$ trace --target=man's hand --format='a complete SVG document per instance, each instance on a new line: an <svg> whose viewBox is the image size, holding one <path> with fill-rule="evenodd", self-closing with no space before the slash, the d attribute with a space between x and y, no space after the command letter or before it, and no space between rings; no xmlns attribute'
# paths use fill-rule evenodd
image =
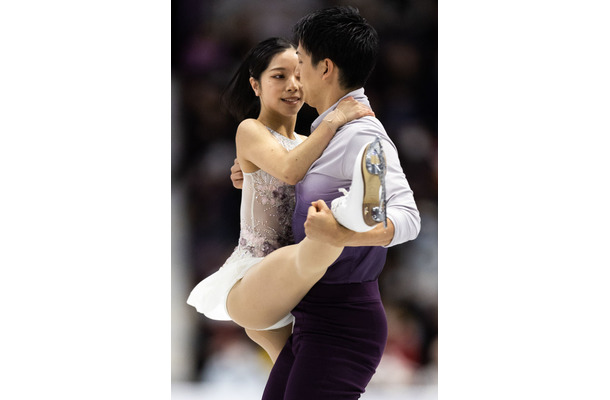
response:
<svg viewBox="0 0 610 400"><path fill-rule="evenodd" d="M234 187L238 189L242 189L243 183L243 174L238 161L236 158L233 165L230 170L231 172L230 178Z"/></svg>
<svg viewBox="0 0 610 400"><path fill-rule="evenodd" d="M366 232L355 232L348 229L339 224L334 217L331 211L323 200L318 200L309 207L307 218L304 224L305 233L310 240L323 241L337 247L370 246L386 246L390 244L394 234L395 229L392 220L388 218L387 222L388 226L384 228L383 223L379 223L376 227Z"/></svg>
<svg viewBox="0 0 610 400"><path fill-rule="evenodd" d="M323 200L318 200L309 207L307 218L304 224L305 232L306 236L312 240L325 242L338 247L344 246L347 238L354 232L347 229L339 224L334 217L331 211Z"/></svg>

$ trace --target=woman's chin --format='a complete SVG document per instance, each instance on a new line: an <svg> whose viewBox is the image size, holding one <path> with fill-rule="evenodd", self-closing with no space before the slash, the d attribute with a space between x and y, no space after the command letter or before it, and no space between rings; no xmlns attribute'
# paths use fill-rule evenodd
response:
<svg viewBox="0 0 610 400"><path fill-rule="evenodd" d="M285 110L285 115L294 116L296 116L302 107L304 103L302 102L297 103L299 104L292 105L288 105L290 106L284 108Z"/></svg>

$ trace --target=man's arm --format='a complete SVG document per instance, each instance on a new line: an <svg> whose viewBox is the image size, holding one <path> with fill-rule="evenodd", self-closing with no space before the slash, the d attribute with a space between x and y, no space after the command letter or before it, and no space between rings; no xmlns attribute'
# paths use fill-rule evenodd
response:
<svg viewBox="0 0 610 400"><path fill-rule="evenodd" d="M414 200L412 191L401 168L399 158L395 146L390 142L384 139L383 144L387 168L386 180L387 204L387 228L383 228L383 222L370 231L359 233L348 230L339 224L323 201L317 201L311 204L319 211L313 215L317 219L311 219L309 214L305 224L305 234L312 239L324 241L337 246L355 247L360 246L378 246L391 247L414 239L418 236L421 226L420 215ZM355 156L362 146L362 142L371 138L375 132L373 130L369 136L359 135L352 135L351 137L359 140L350 140L346 145L344 156L341 159L341 170L344 176L352 177ZM361 133L368 127L359 127ZM347 165L353 166L348 170Z"/></svg>

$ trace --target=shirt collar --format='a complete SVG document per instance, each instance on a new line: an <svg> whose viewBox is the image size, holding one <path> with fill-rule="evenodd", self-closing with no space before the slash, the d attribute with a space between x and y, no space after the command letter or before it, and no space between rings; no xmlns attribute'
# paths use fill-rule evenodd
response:
<svg viewBox="0 0 610 400"><path fill-rule="evenodd" d="M339 102L343 99L347 97L352 97L356 100L369 106L370 106L367 96L364 93L364 88L360 88L346 94L346 95L341 98L329 108L315 119L311 126L310 132L313 132L321 123L325 116L336 108Z"/></svg>

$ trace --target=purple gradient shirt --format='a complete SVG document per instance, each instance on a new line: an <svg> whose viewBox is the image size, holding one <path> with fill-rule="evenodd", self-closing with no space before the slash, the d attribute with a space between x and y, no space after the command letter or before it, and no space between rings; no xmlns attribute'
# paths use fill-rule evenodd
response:
<svg viewBox="0 0 610 400"><path fill-rule="evenodd" d="M401 168L396 147L387 134L379 120L373 117L365 117L347 123L339 129L321 156L314 162L301 182L296 185L296 204L292 224L295 242L300 242L305 236L303 225L307 216L307 210L313 201L323 199L329 207L332 200L342 195L337 189L342 188L349 189L351 182L355 158L363 145L372 141L379 135L381 139L386 158L387 168L386 181L387 215L394 225L395 230L393 239L387 247L397 245L416 238L420 230L421 223L419 213L413 197L413 193ZM321 283L336 284L364 282L376 280L381 272L385 263L387 248L380 246L366 247L346 247L342 253L320 281ZM364 88L359 88L343 97L351 96L356 100L370 107L370 103L364 93ZM312 132L319 125L327 114L336 108L338 101L315 120L311 128Z"/></svg>

